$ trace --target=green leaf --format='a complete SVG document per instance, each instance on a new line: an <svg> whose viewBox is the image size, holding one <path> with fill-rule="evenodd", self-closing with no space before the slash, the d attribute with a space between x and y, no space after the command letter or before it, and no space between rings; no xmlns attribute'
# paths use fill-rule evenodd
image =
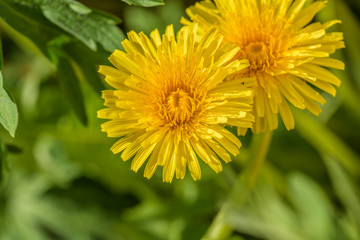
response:
<svg viewBox="0 0 360 240"><path fill-rule="evenodd" d="M304 225L304 232L306 232L310 239L332 239L334 234L332 226L333 222L332 218L334 216L332 207L330 202L325 193L319 185L314 181L308 177L300 173L294 173L289 176L289 189L291 199L294 205L299 212L299 216L303 227Z"/></svg>
<svg viewBox="0 0 360 240"><path fill-rule="evenodd" d="M7 24L13 28L18 32L30 39L40 50L45 56L49 57L47 49L47 42L54 38L61 33L49 23L46 20L35 6L30 5L28 6L19 4L23 2L21 2L10 0L0 0L0 16Z"/></svg>
<svg viewBox="0 0 360 240"><path fill-rule="evenodd" d="M314 118L301 110L296 110L294 109L293 113L296 120L296 129L303 138L305 139L321 154L333 155L348 171L355 175L356 175L360 172L359 161L359 157L352 149L330 130Z"/></svg>
<svg viewBox="0 0 360 240"><path fill-rule="evenodd" d="M15 31L31 40L38 49L57 66L58 57L55 52L64 50L68 54L69 59L73 59L76 63L84 77L99 94L104 87L97 72L97 65L107 57L108 51L112 51L121 47L121 42L124 38L124 33L115 25L121 21L112 15L91 9L76 1L70 0L48 1L50 0L0 0L0 21L11 30L14 29ZM84 124L86 121L82 101L76 100L70 97L73 106L78 106L75 111ZM62 89L80 92L80 87L74 88L71 85ZM68 51L67 46L74 46L75 44L78 48L72 47L71 52Z"/></svg>
<svg viewBox="0 0 360 240"><path fill-rule="evenodd" d="M344 34L344 40L347 47L345 50L348 60L346 63L349 72L352 73L353 80L356 81L357 89L358 91L360 87L360 71L359 67L360 61L360 48L359 44L360 38L360 24L356 18L356 16L347 4L342 1L336 1L335 8L336 6L336 11L338 18L342 20L342 25L341 23L340 28Z"/></svg>
<svg viewBox="0 0 360 240"><path fill-rule="evenodd" d="M2 47L1 34L0 37L0 71L2 71L3 67L3 60ZM1 80L0 82L0 88L4 87L3 86L3 84Z"/></svg>
<svg viewBox="0 0 360 240"><path fill-rule="evenodd" d="M84 5L78 2L74 1L75 2L69 2L69 7L76 12L80 14L85 14L83 15L89 14L93 11L92 10Z"/></svg>
<svg viewBox="0 0 360 240"><path fill-rule="evenodd" d="M97 50L96 42L100 43L107 51L112 51L116 48L120 48L120 43L124 38L124 33L115 25L121 21L112 15L98 11L90 9L78 2L70 0L49 1L47 0L22 0L18 1L12 0L0 0L0 15L7 23L18 31L30 38L46 55L46 43L61 33L60 29L71 34L81 41L93 50ZM57 25L61 29L54 28L53 24Z"/></svg>
<svg viewBox="0 0 360 240"><path fill-rule="evenodd" d="M0 122L3 126L10 134L13 138L14 137L18 122L18 114L17 107L8 93L4 88L0 88L0 107L1 105L0 112ZM4 85L3 84L2 75L1 70L0 72L0 86Z"/></svg>
<svg viewBox="0 0 360 240"><path fill-rule="evenodd" d="M360 228L360 206L359 189L356 184L350 177L346 172L338 163L335 159L327 156L324 158L332 183L336 191L337 195L347 209L350 214L354 216L359 230ZM359 233L360 235L360 230Z"/></svg>
<svg viewBox="0 0 360 240"><path fill-rule="evenodd" d="M121 0L124 2L130 5L135 5L145 7L152 7L161 5L165 5L164 4L163 0Z"/></svg>
<svg viewBox="0 0 360 240"><path fill-rule="evenodd" d="M224 220L230 224L237 231L262 239L267 239L286 240L290 239L295 240L302 240L307 239L305 232L297 218L296 214L290 206L284 202L284 201L274 189L267 183L263 183L256 186L255 190L249 197L244 206L240 207L235 205L229 208ZM219 239L215 237L208 239ZM224 240L228 238L220 238Z"/></svg>
<svg viewBox="0 0 360 240"><path fill-rule="evenodd" d="M81 41L95 52L98 43L106 50L111 52L115 49L121 48L121 42L125 37L123 32L116 26L121 20L112 15L91 9L76 1L70 0L60 0L56 1L42 0L0 0L0 16L4 21L17 31L32 40L39 49L49 58L47 47L48 42L62 34L69 33L77 39Z"/></svg>
<svg viewBox="0 0 360 240"><path fill-rule="evenodd" d="M57 75L61 86L69 102L72 106L78 119L85 125L87 125L87 118L84 104L83 97L80 86L79 81L73 68L68 58L64 56L58 56L58 63L57 68L58 70Z"/></svg>
<svg viewBox="0 0 360 240"><path fill-rule="evenodd" d="M14 137L16 128L18 123L18 114L17 107L8 93L3 87L2 69L3 63L1 37L0 38L0 107L1 105L0 112L0 122L3 126L10 134L10 135Z"/></svg>
<svg viewBox="0 0 360 240"><path fill-rule="evenodd" d="M86 81L90 84L97 94L101 95L101 91L105 89L105 87L100 78L100 76L97 71L98 70L98 66L101 62L101 60L96 58L96 56L101 54L99 51L96 55L82 44L78 43L72 43L65 46L64 45L64 49L71 58L75 61L83 75L85 81ZM103 57L105 60L108 54L106 53ZM102 64L106 64L105 62Z"/></svg>
<svg viewBox="0 0 360 240"><path fill-rule="evenodd" d="M40 6L45 17L51 22L72 35L81 41L91 49L96 51L97 47L97 42L103 46L105 50L110 51L121 48L120 42L125 38L123 33L116 25L119 21L108 15L94 10L92 11L83 5L71 0L59 0L57 1L44 1Z"/></svg>

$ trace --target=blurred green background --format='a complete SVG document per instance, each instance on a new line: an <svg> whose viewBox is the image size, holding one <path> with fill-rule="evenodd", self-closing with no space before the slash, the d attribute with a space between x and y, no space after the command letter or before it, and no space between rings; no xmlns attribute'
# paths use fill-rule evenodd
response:
<svg viewBox="0 0 360 240"><path fill-rule="evenodd" d="M118 0L80 0L85 6L103 11L88 15L91 10L70 0L50 1L0 0L0 27L4 64L2 73L5 87L16 102L19 114L19 122L14 139L0 126L0 240L72 239L76 240L139 239L169 240L216 239L226 238L215 228L223 224L234 231L229 238L235 240L247 239L252 240L268 239L279 240L360 240L360 5L359 0L328 0L328 7L319 14L316 20L325 21L337 18L344 23L329 30L344 32L346 48L334 56L345 61L347 71L334 71L343 81L335 99L324 93L327 102L323 108L323 112L317 119L307 112L293 109L296 121L295 131L287 131L282 125L275 131L265 165L261 171L256 186L251 192L236 179L246 170L248 161L254 150L253 143L256 137L249 133L240 139L243 144L240 155L224 166L224 171L218 175L202 162L202 180L194 182L188 174L184 180L175 180L172 184L162 183L161 168L150 181L143 178L141 169L137 174L130 170L130 162L123 162L118 155L114 155L108 150L116 139L109 139L100 130L100 125L103 121L96 118L96 111L102 108L103 101L100 97L100 90L106 88L96 71L98 64L109 64L107 58L112 50L120 44L123 35L119 28L124 32L132 30L148 33L157 28L163 33L167 24L173 24L176 30L180 29L180 17L185 15L185 9L196 1L165 0L165 5L148 8L130 5ZM88 28L67 22L76 19L85 24L90 24ZM104 12L110 13L121 19L121 23Z"/></svg>

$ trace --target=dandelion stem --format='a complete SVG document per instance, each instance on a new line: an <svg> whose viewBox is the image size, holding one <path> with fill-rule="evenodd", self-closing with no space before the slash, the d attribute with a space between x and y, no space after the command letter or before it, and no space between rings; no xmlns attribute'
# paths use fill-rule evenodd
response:
<svg viewBox="0 0 360 240"><path fill-rule="evenodd" d="M248 165L243 175L241 175L245 182L247 182L250 191L252 189L256 182L257 177L265 161L269 148L272 139L273 131L269 131L264 133L255 135L253 137L250 148L250 153L249 158Z"/></svg>
<svg viewBox="0 0 360 240"><path fill-rule="evenodd" d="M251 142L249 158L248 165L242 174L241 173L237 179L231 192L213 221L205 234L201 240L223 240L228 239L231 235L233 230L231 226L226 222L226 217L231 211L234 205L238 206L243 204L248 196L255 185L257 178L262 167L264 163L271 143L273 132L268 131L268 132L260 134L254 135Z"/></svg>

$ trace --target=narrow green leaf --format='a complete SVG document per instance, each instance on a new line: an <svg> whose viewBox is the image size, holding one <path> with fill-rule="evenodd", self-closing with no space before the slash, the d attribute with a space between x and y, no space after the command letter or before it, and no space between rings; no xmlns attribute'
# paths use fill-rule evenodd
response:
<svg viewBox="0 0 360 240"><path fill-rule="evenodd" d="M293 111L296 121L296 129L302 137L308 141L320 154L332 155L336 157L343 166L350 172L355 175L360 172L359 162L359 158L355 152L350 148L339 138L332 132L314 118L301 110L295 110Z"/></svg>
<svg viewBox="0 0 360 240"><path fill-rule="evenodd" d="M110 51L121 48L121 42L125 37L123 33L116 25L119 21L115 21L114 18L95 10L92 11L81 4L70 0L59 0L57 1L46 1L41 6L44 16L51 22L67 32L71 34L81 41L91 49L96 51L97 47L97 42L103 46L105 50Z"/></svg>
<svg viewBox="0 0 360 240"><path fill-rule="evenodd" d="M152 7L161 5L165 5L164 4L163 0L121 0L124 2L130 5L135 5L145 7Z"/></svg>
<svg viewBox="0 0 360 240"><path fill-rule="evenodd" d="M2 71L3 67L3 60L2 47L1 34L0 37L0 71ZM2 79L0 82L0 88L4 87L3 86Z"/></svg>
<svg viewBox="0 0 360 240"><path fill-rule="evenodd" d="M71 57L76 63L79 66L84 78L84 80L88 82L96 92L100 95L102 90L106 89L105 88L104 84L103 84L97 71L99 62L95 57L93 52L87 48L83 44L77 43L72 43L64 46L64 50L70 55L71 53ZM106 59L106 56L103 57ZM99 55L99 53L96 54Z"/></svg>
<svg viewBox="0 0 360 240"><path fill-rule="evenodd" d="M358 229L360 229L360 204L359 189L351 179L346 172L337 162L335 159L325 155L324 159L329 172L332 183L340 200L341 200L346 208L347 208L348 212L354 216L358 226Z"/></svg>
<svg viewBox="0 0 360 240"><path fill-rule="evenodd" d="M13 138L14 137L18 122L18 114L17 107L8 93L4 88L0 88L0 107L1 105L0 112L0 122L3 126L10 134ZM2 74L0 70L0 83L4 82L3 81L2 78Z"/></svg>
<svg viewBox="0 0 360 240"><path fill-rule="evenodd" d="M359 44L360 38L360 24L357 19L355 15L348 5L342 1L335 1L336 11L339 19L341 19L343 23L339 26L344 34L344 40L347 47L345 49L347 56L348 60L346 64L348 69L347 70L352 73L353 81L355 79L358 91L360 87L360 68L358 67L360 63L360 48Z"/></svg>
<svg viewBox="0 0 360 240"><path fill-rule="evenodd" d="M69 59L64 56L59 56L58 63L58 70L57 75L61 86L65 95L69 102L72 106L78 119L85 125L87 125L87 118L84 104L83 97L80 86L79 81L69 60Z"/></svg>

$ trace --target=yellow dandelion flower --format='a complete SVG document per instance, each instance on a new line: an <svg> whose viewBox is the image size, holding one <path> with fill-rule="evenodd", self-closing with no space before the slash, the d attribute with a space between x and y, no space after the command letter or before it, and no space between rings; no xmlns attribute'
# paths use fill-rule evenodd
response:
<svg viewBox="0 0 360 240"><path fill-rule="evenodd" d="M254 133L277 129L279 112L285 125L288 130L294 128L294 119L289 107L288 102L300 109L307 109L315 115L319 115L321 111L319 104L323 105L326 101L312 86L335 96L337 90L333 87L341 84L340 80L324 67L344 69L344 65L341 61L328 57L338 49L344 47L343 34L339 32L326 33L327 29L340 21L335 19L322 24L318 22L310 23L314 17L325 5L326 1L315 1L305 7L307 0L215 0L215 4L208 0L196 4L187 9L187 13L192 21L199 24L200 35L211 27L216 26L224 37L225 41L233 43L242 47L236 57L240 59L249 59L250 67L241 71L235 77L253 77L257 79L253 88L255 97L253 113L255 117L255 122L252 129ZM181 22L187 26L193 23L183 18ZM238 129L241 134L245 133L246 129Z"/></svg>
<svg viewBox="0 0 360 240"><path fill-rule="evenodd" d="M151 178L158 166L163 166L163 181L171 182L175 173L177 178L184 178L187 166L194 180L202 178L198 158L202 160L216 172L221 172L222 166L219 159L229 162L231 158L228 152L236 156L242 143L222 125L229 124L241 127L251 127L254 117L251 113L253 97L252 90L241 84L244 79L236 79L232 81L222 82L227 75L250 66L247 60L232 61L240 48L230 43L221 45L223 37L214 29L208 31L200 42L196 43L195 38L198 26L184 27L178 32L175 39L172 25L167 27L165 34L161 38L158 30L153 31L148 38L145 34L132 32L128 33L128 39L124 40L122 44L126 52L115 50L108 60L117 68L106 66L101 66L99 72L104 75L106 82L117 90L103 90L103 96L106 108L98 111L98 118L111 119L102 125L102 131L107 132L108 137L121 138L110 148L114 154L122 152L120 157L125 161L132 159L131 169L136 172L148 159L144 172L144 177Z"/></svg>

